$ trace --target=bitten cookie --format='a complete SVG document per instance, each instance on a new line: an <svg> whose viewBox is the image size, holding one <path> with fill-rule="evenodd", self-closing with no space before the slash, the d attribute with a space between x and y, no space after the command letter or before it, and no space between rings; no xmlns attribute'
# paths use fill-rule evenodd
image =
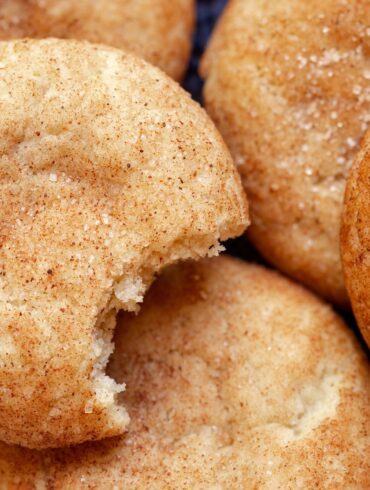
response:
<svg viewBox="0 0 370 490"><path fill-rule="evenodd" d="M36 448L67 445L122 433L129 420L125 409L116 405L116 394L124 388L105 375L105 366L113 347L111 340L117 309L134 310L157 271L165 265L179 260L217 254L220 241L242 233L248 223L247 203L233 162L219 134L203 110L178 85L156 68L122 51L78 41L47 40L0 42L0 353L0 440Z"/></svg>
<svg viewBox="0 0 370 490"><path fill-rule="evenodd" d="M0 39L4 40L23 37L41 38L46 37L71 38L90 41L127 49L159 67L177 80L181 79L187 66L190 53L195 10L194 0L28 0L0 0Z"/></svg>
<svg viewBox="0 0 370 490"><path fill-rule="evenodd" d="M219 258L169 269L153 285L138 316L124 314L120 320L116 338L116 348L109 372L117 379L128 383L122 400L132 417L127 434L118 438L68 449L41 453L0 446L0 475L6 489L13 489L15 480L32 488L75 489L231 489L312 490L317 488L331 490L367 490L370 486L370 404L369 367L355 340L340 318L327 306L303 289L275 273L231 258Z"/></svg>
<svg viewBox="0 0 370 490"><path fill-rule="evenodd" d="M370 132L368 132L361 150L349 174L347 184L344 209L342 219L341 241L342 259L346 282L353 309L360 328L366 341L370 346Z"/></svg>
<svg viewBox="0 0 370 490"><path fill-rule="evenodd" d="M348 300L341 267L339 239L340 221L347 173L370 118L370 0L311 0L307 1L231 0L215 32L203 61L202 72L206 80L205 93L206 107L218 126L231 150L250 198L252 221L249 237L261 253L277 267L339 305L348 306Z"/></svg>

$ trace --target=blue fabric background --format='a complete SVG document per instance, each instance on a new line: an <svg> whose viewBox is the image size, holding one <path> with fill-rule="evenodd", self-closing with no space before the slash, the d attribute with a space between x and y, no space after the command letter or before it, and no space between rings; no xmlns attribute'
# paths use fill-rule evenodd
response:
<svg viewBox="0 0 370 490"><path fill-rule="evenodd" d="M228 0L199 0L197 3L197 25L194 38L193 51L191 61L184 83L184 87L191 93L194 99L200 102L201 100L202 82L198 74L198 66L199 60L204 50L215 23Z"/></svg>

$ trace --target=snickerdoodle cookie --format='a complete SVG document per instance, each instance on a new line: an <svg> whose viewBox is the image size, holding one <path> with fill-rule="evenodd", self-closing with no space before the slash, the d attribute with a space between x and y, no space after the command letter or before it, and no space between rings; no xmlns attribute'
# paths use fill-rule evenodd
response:
<svg viewBox="0 0 370 490"><path fill-rule="evenodd" d="M313 490L318 488L329 490L367 490L370 486L370 405L369 366L351 333L333 311L310 293L275 273L229 258L217 258L170 269L153 285L138 316L124 314L120 320L116 338L116 348L109 372L118 380L128 382L122 401L132 417L127 434L114 439L68 449L38 453L0 445L0 479L7 490L23 484L25 488L82 489L226 489Z"/></svg>
<svg viewBox="0 0 370 490"><path fill-rule="evenodd" d="M370 131L366 137L362 148L348 177L344 209L342 219L342 230L341 237L342 259L346 282L352 305L360 328L366 341L370 346Z"/></svg>
<svg viewBox="0 0 370 490"><path fill-rule="evenodd" d="M162 69L177 80L181 79L186 68L190 52L195 9L194 0L37 0L0 0L0 39L4 40L23 37L51 37L81 39L127 49L144 58Z"/></svg>
<svg viewBox="0 0 370 490"><path fill-rule="evenodd" d="M252 222L249 236L261 253L277 267L339 305L348 305L348 300L341 267L339 240L340 221L347 173L370 118L370 0L301 0L230 0L203 61L202 71L206 80L205 93L206 106L230 148L250 198Z"/></svg>
<svg viewBox="0 0 370 490"><path fill-rule="evenodd" d="M173 81L159 70L131 55L116 49L77 41L46 40L4 42L0 44L0 409L0 440L36 448L66 445L122 433L129 420L125 409L116 404L116 395L124 388L105 375L105 366L113 347L111 340L117 309L133 310L157 272L165 265L179 260L217 254L220 241L242 233L248 223L247 203L233 162L219 134L205 112Z"/></svg>

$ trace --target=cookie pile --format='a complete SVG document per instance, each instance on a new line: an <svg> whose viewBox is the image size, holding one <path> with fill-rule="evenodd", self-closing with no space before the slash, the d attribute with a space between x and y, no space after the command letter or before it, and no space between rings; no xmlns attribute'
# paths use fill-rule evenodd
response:
<svg viewBox="0 0 370 490"><path fill-rule="evenodd" d="M155 1L6 0L0 3L0 430L0 488L15 489L325 489L370 489L370 368L365 348L327 300L346 311L351 303L365 341L370 342L370 133L365 136L370 116L370 0L285 1L230 0L212 36L201 63L206 113L178 84L187 68L196 9L193 0ZM226 255L224 241L245 234L245 248L249 240L278 271Z"/></svg>

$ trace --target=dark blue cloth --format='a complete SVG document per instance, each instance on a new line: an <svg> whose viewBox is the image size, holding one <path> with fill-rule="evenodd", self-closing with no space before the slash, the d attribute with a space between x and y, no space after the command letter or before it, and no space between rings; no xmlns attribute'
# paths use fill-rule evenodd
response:
<svg viewBox="0 0 370 490"><path fill-rule="evenodd" d="M191 93L194 99L201 102L202 82L199 76L198 71L199 60L203 53L208 40L215 24L227 1L228 0L199 0L197 3L197 25L194 37L193 50L189 68L184 81L184 88Z"/></svg>

